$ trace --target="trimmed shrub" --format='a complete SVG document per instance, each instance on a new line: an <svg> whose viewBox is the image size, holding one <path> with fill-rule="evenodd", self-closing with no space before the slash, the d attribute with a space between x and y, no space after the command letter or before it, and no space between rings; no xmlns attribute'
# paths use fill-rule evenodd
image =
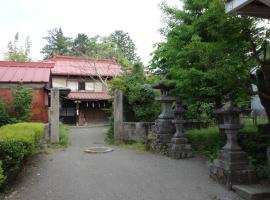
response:
<svg viewBox="0 0 270 200"><path fill-rule="evenodd" d="M44 125L41 123L16 123L18 124L6 125L0 128L0 159L2 163L3 174L6 179L7 180L0 184L0 188L4 188L6 182L14 178L19 171L24 161L28 156L32 155L34 151L37 147L41 138L44 133Z"/></svg>

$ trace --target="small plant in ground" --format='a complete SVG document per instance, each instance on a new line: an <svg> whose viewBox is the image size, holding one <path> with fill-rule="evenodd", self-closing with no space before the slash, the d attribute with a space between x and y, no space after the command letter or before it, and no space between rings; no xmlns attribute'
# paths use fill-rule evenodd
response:
<svg viewBox="0 0 270 200"><path fill-rule="evenodd" d="M106 136L105 141L109 144L113 144L114 142L114 129L113 118L111 117L109 121L109 128L106 133Z"/></svg>

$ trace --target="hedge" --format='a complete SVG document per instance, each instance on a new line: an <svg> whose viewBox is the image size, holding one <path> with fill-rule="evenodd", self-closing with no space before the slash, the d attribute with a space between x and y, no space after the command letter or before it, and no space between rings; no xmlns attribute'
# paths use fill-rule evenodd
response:
<svg viewBox="0 0 270 200"><path fill-rule="evenodd" d="M44 125L41 123L18 123L16 124L6 125L0 128L0 162L2 163L2 167L0 168L0 189L3 189L8 181L15 177L19 171L23 163L28 156L32 155L35 150L39 144L39 142L44 133ZM2 170L2 176L1 174Z"/></svg>

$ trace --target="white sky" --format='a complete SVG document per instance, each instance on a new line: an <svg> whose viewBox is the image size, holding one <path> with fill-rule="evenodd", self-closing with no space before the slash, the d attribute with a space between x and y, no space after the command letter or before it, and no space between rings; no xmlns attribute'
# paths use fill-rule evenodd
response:
<svg viewBox="0 0 270 200"><path fill-rule="evenodd" d="M73 0L0 0L0 23L1 27L0 36L0 59L2 60L7 47L8 42L13 39L16 32L19 32L21 41L24 42L26 36L29 35L32 44L30 57L34 60L41 60L43 57L40 52L46 41L41 38L47 35L47 31L56 27L61 27L65 35L74 38L79 33L84 33L91 37L97 35L105 36L110 34L115 30L123 30L129 33L134 42L137 47L137 52L145 64L151 59L150 54L153 50L153 45L163 39L158 30L163 27L162 16L159 5L163 0ZM180 0L166 0L169 5L181 5Z"/></svg>

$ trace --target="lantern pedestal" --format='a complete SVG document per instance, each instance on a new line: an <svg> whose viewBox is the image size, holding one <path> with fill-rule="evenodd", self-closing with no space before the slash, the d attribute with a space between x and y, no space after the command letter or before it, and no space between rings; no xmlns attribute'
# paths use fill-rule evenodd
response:
<svg viewBox="0 0 270 200"><path fill-rule="evenodd" d="M230 101L224 105L221 109L215 111L215 113L223 117L223 123L218 127L227 135L227 142L225 146L219 152L218 158L210 165L210 176L215 180L220 183L225 185L228 189L232 189L232 185L241 184L250 184L256 182L256 174L255 170L250 167L248 162L247 155L240 147L237 142L237 136L238 132L242 127L239 116L240 110L236 107L234 107L232 101Z"/></svg>
<svg viewBox="0 0 270 200"><path fill-rule="evenodd" d="M183 119L183 115L185 111L182 106L181 102L178 100L176 103L176 108L174 112L175 118L176 119L172 120L172 123L174 123L176 128L176 131L172 139L171 138L171 142L169 145L169 156L175 159L189 158L194 156L193 155L192 149L190 144L188 144L188 139L185 137L184 132L184 126L183 126L185 121Z"/></svg>
<svg viewBox="0 0 270 200"><path fill-rule="evenodd" d="M172 108L172 104L175 100L175 97L169 96L168 94L169 92L173 87L166 86L165 84L161 83L158 84L153 86L154 89L160 89L161 93L161 95L160 96L155 98L155 100L161 103L161 105L162 111L158 118L158 119L155 120L155 124L152 128L153 131L155 135L155 139L150 143L150 149L155 152L165 154L169 153L168 152L168 144L173 136L174 131L175 133L175 128L173 123L172 122L174 116Z"/></svg>

